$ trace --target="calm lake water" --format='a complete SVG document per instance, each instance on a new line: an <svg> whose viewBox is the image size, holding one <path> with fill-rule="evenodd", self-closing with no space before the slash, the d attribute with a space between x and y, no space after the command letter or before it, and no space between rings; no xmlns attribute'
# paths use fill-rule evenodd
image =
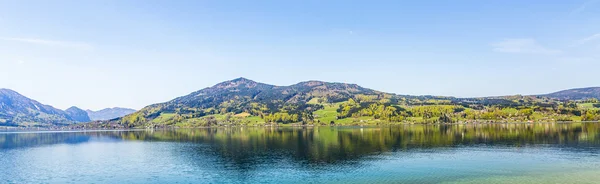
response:
<svg viewBox="0 0 600 184"><path fill-rule="evenodd" d="M74 132L0 132L0 183L256 183L596 183L600 182L600 123L575 123L571 124L506 124L484 125L414 125L383 127L246 128L219 128L164 130Z"/></svg>

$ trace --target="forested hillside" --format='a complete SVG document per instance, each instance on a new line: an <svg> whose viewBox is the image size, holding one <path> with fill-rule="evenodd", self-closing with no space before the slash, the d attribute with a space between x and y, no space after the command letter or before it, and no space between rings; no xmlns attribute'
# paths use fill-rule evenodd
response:
<svg viewBox="0 0 600 184"><path fill-rule="evenodd" d="M592 98L600 99L600 87L591 87L589 88L581 88L565 90L545 95L542 95L547 97L554 98L564 100L583 100L587 99Z"/></svg>
<svg viewBox="0 0 600 184"><path fill-rule="evenodd" d="M546 122L567 121L600 121L599 104L597 99L592 98L581 100L561 100L543 96L513 96L482 98L457 98L451 97L395 95L361 87L355 84L335 83L316 81L303 82L289 86L277 86L260 83L244 78L239 78L229 81L223 82L211 87L203 89L167 102L151 105L127 116L109 121L94 122L83 126L117 127L165 127L169 126L188 127L213 126L295 124L332 125L354 125L412 123L453 123L484 122L517 122L540 121Z"/></svg>

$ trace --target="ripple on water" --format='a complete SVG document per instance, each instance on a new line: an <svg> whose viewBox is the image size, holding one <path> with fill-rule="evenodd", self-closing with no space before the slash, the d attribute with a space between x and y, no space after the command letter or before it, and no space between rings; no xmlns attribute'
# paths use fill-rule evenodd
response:
<svg viewBox="0 0 600 184"><path fill-rule="evenodd" d="M574 125L545 126L540 129L521 129L517 126L489 127L441 127L437 126L411 127L365 128L361 129L328 127L320 131L313 129L246 129L240 132L235 129L203 129L120 132L69 132L9 134L0 134L0 177L4 183L233 183L435 183L443 182L458 183L486 183L562 181L568 183L588 183L598 178L596 173L600 173L600 140L590 135L600 132L600 126L594 124ZM583 126L574 129L568 126Z"/></svg>

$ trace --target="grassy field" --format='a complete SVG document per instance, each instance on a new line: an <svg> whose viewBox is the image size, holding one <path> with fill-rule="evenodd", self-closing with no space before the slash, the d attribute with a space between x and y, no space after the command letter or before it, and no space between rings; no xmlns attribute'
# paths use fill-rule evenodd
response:
<svg viewBox="0 0 600 184"><path fill-rule="evenodd" d="M243 119L246 121L248 121L248 125L258 125L265 124L265 121L263 119L258 116L248 116Z"/></svg>
<svg viewBox="0 0 600 184"><path fill-rule="evenodd" d="M156 118L151 121L153 123L158 123L156 124L164 122L172 118L177 114L173 113L161 113L159 117Z"/></svg>
<svg viewBox="0 0 600 184"><path fill-rule="evenodd" d="M335 103L337 104L324 104L324 109L318 110L313 113L315 120L319 120L321 122L325 123L329 123L332 121L337 121L337 114L338 114L337 110L339 107L340 103Z"/></svg>
<svg viewBox="0 0 600 184"><path fill-rule="evenodd" d="M596 103L580 103L582 104L578 104L579 108L586 109L593 109L600 110L600 108L596 107L594 107L594 104Z"/></svg>
<svg viewBox="0 0 600 184"><path fill-rule="evenodd" d="M324 103L318 103L319 99L316 98L310 101L315 104L321 104L325 108L315 111L313 114L315 121L314 123L308 122L310 124L319 125L329 125L332 121L337 125L372 125L385 124L408 123L429 123L438 121L438 117L427 118L419 117L407 117L403 121L394 123L383 120L377 119L371 116L354 117L338 119L338 111L337 111L344 102L322 104ZM267 122L259 116L254 116L246 112L236 114L219 114L209 115L202 117L185 119L178 122L173 122L177 115L173 113L164 113L150 122L155 124L168 123L181 127L189 127L206 126L208 119L213 118L220 122L230 122L226 124L236 125L259 126L267 124ZM577 116L569 116L565 115L561 116L537 112L534 112L531 116L531 120L536 121L581 121L581 117ZM600 109L593 106L593 103L578 104L583 109ZM524 122L529 120L509 118L504 120L506 122ZM510 109L504 113L511 114L519 113ZM298 123L286 124L280 124L280 126L293 126ZM466 120L461 118L454 120L458 122ZM410 109L412 107L404 106L402 108Z"/></svg>
<svg viewBox="0 0 600 184"><path fill-rule="evenodd" d="M320 98L312 98L311 100L306 103L308 104L319 104L319 102Z"/></svg>
<svg viewBox="0 0 600 184"><path fill-rule="evenodd" d="M368 116L366 116L355 118L350 117L350 118L337 119L338 112L337 111L341 103L336 103L334 104L323 104L324 108L313 113L315 120L317 120L323 124L328 124L333 121L335 124L342 125L347 125L370 124L376 124L382 122L379 120L377 120L372 117Z"/></svg>

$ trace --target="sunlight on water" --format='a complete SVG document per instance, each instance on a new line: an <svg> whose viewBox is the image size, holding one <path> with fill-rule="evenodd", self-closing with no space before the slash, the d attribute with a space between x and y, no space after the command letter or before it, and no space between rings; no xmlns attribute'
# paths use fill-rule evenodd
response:
<svg viewBox="0 0 600 184"><path fill-rule="evenodd" d="M502 183L594 183L599 180L600 166L600 124L592 123L572 124L435 125L423 125L379 127L260 128L234 128L81 132L50 132L0 133L0 183L188 183L192 182L213 183L307 183Z"/></svg>

